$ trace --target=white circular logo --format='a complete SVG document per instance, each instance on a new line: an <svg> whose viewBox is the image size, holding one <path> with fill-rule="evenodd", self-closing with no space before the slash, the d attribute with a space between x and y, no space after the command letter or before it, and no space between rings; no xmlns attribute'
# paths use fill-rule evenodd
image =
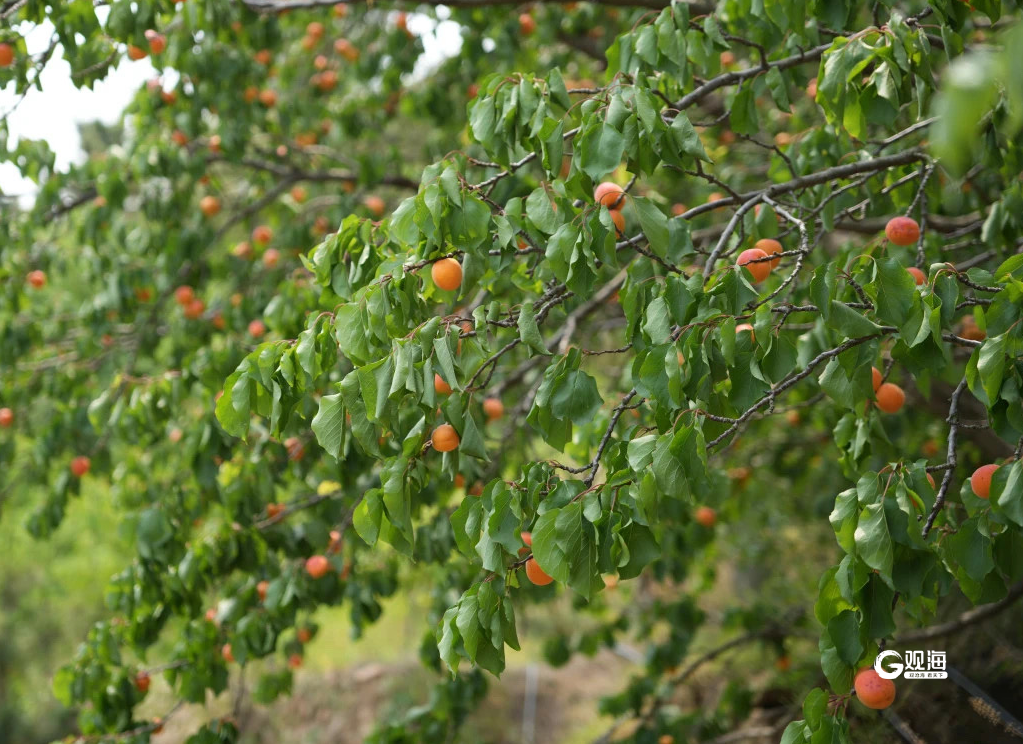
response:
<svg viewBox="0 0 1023 744"><path fill-rule="evenodd" d="M874 669L881 678L888 679L895 679L901 674L904 668L901 655L897 651L891 650L885 650L876 657L874 664ZM892 671L886 671L882 665L885 659L890 657L894 657L898 660L891 663L891 667Z"/></svg>

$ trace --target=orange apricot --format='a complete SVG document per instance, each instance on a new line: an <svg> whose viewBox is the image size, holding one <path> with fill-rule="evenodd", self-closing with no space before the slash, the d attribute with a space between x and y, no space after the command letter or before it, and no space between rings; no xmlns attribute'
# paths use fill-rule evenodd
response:
<svg viewBox="0 0 1023 744"><path fill-rule="evenodd" d="M435 284L439 289L448 291L458 289L462 281L462 269L460 264L455 258L443 258L433 263L431 267L431 276Z"/></svg>
<svg viewBox="0 0 1023 744"><path fill-rule="evenodd" d="M899 246L908 246L916 244L920 237L920 229L918 223L910 217L899 216L891 219L886 225L885 230L885 234L888 240L892 243Z"/></svg>
<svg viewBox="0 0 1023 744"><path fill-rule="evenodd" d="M449 395L453 390L439 374L435 373L434 384L435 392L440 395Z"/></svg>
<svg viewBox="0 0 1023 744"><path fill-rule="evenodd" d="M872 381L873 389L876 393L883 382L883 375L876 367L872 367Z"/></svg>
<svg viewBox="0 0 1023 744"><path fill-rule="evenodd" d="M91 465L91 461L89 457L83 455L81 456L77 456L71 461L70 470L74 476L80 478L89 472Z"/></svg>
<svg viewBox="0 0 1023 744"><path fill-rule="evenodd" d="M252 230L252 241L258 244L266 245L272 238L272 229L266 225L259 225Z"/></svg>
<svg viewBox="0 0 1023 744"><path fill-rule="evenodd" d="M206 195L200 201L200 209L206 217L210 217L214 216L220 212L221 208L220 200L216 197L211 195Z"/></svg>
<svg viewBox="0 0 1023 744"><path fill-rule="evenodd" d="M706 506L699 506L694 513L694 520L705 528L710 528L714 526L716 522L716 512L713 508Z"/></svg>
<svg viewBox="0 0 1023 744"><path fill-rule="evenodd" d="M923 285L927 280L927 278L923 271L916 267L908 267L907 271L914 279L916 285L919 286Z"/></svg>
<svg viewBox="0 0 1023 744"><path fill-rule="evenodd" d="M622 203L625 197L625 192L622 187L612 182L602 182L594 189L594 198L597 203L610 209L614 209Z"/></svg>
<svg viewBox="0 0 1023 744"><path fill-rule="evenodd" d="M263 580L258 582L256 588L257 594L261 602L265 602L269 586L269 581Z"/></svg>
<svg viewBox="0 0 1023 744"><path fill-rule="evenodd" d="M744 267L749 271L753 278L754 282L760 282L767 278L771 272L771 261L755 261L759 259L767 258L768 254L760 248L751 248L740 253L737 260L737 266Z"/></svg>
<svg viewBox="0 0 1023 744"><path fill-rule="evenodd" d="M250 335L257 339L262 337L266 332L266 327L262 320L254 319L248 325L248 331Z"/></svg>
<svg viewBox="0 0 1023 744"><path fill-rule="evenodd" d="M434 429L431 438L432 445L438 452L447 452L455 450L458 446L460 440L456 430L451 424L442 424Z"/></svg>
<svg viewBox="0 0 1023 744"><path fill-rule="evenodd" d="M553 577L547 574L538 564L535 559L531 557L525 562L525 572L528 579L534 584L538 586L544 586L548 585L554 581Z"/></svg>
<svg viewBox="0 0 1023 744"><path fill-rule="evenodd" d="M857 673L854 679L854 687L857 698L862 704L869 708L879 710L887 708L894 702L896 694L895 686L892 680L882 678L873 668L864 668Z"/></svg>
<svg viewBox="0 0 1023 744"><path fill-rule="evenodd" d="M880 385L875 393L878 407L885 413L893 414L898 412L903 406L905 402L905 394L901 387L893 383L886 382Z"/></svg>
<svg viewBox="0 0 1023 744"><path fill-rule="evenodd" d="M976 496L983 499L988 499L990 494L991 481L994 473L1000 466L996 464L986 464L976 469L970 479L971 488Z"/></svg>
<svg viewBox="0 0 1023 744"><path fill-rule="evenodd" d="M0 67L8 67L13 63L15 55L14 49L10 44L4 43L0 43Z"/></svg>
<svg viewBox="0 0 1023 744"><path fill-rule="evenodd" d="M625 224L625 219L622 213L616 209L612 209L608 211L615 226L618 238L624 234Z"/></svg>
<svg viewBox="0 0 1023 744"><path fill-rule="evenodd" d="M534 33L536 29L536 20L528 13L521 13L518 18L520 31L521 35L528 36Z"/></svg>
<svg viewBox="0 0 1023 744"><path fill-rule="evenodd" d="M783 249L782 245L777 240L769 238L759 239L754 245L753 248L762 250L765 254L770 255L781 253ZM777 258L767 262L773 271L780 264L781 258Z"/></svg>
<svg viewBox="0 0 1023 744"><path fill-rule="evenodd" d="M38 270L33 270L25 277L30 286L36 289L42 288L46 283L47 278L45 272Z"/></svg>
<svg viewBox="0 0 1023 744"><path fill-rule="evenodd" d="M314 555L307 559L305 563L305 571L314 579L318 579L326 575L330 567L329 559L322 555Z"/></svg>
<svg viewBox="0 0 1023 744"><path fill-rule="evenodd" d="M4 428L8 428L14 423L14 412L9 408L5 407L0 409L0 427Z"/></svg>
<svg viewBox="0 0 1023 744"><path fill-rule="evenodd" d="M489 421L499 420L503 416L504 410L503 404L498 398L485 398L482 405L484 413Z"/></svg>

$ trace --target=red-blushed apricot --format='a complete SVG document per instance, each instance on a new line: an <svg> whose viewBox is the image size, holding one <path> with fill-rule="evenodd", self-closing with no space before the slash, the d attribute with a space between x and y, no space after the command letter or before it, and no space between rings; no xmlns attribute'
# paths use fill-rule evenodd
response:
<svg viewBox="0 0 1023 744"><path fill-rule="evenodd" d="M988 499L990 494L991 481L994 473L1000 466L996 464L986 464L976 469L970 479L971 488L976 496L983 499Z"/></svg>
<svg viewBox="0 0 1023 744"><path fill-rule="evenodd" d="M932 438L923 443L921 450L922 454L926 457L932 457L938 454L940 450L938 442Z"/></svg>
<svg viewBox="0 0 1023 744"><path fill-rule="evenodd" d="M91 461L89 457L82 455L74 457L70 465L70 470L75 477L80 478L89 472L91 465Z"/></svg>
<svg viewBox="0 0 1023 744"><path fill-rule="evenodd" d="M145 58L147 54L144 49L128 43L127 48L127 56L134 61L138 61Z"/></svg>
<svg viewBox="0 0 1023 744"><path fill-rule="evenodd" d="M926 477L932 489L932 490L936 490L936 483L931 473L927 472Z"/></svg>
<svg viewBox="0 0 1023 744"><path fill-rule="evenodd" d="M280 261L281 255L278 249L270 248L263 252L262 262L265 267L269 269L273 269L277 267Z"/></svg>
<svg viewBox="0 0 1023 744"><path fill-rule="evenodd" d="M219 213L221 209L221 205L220 201L217 197L210 195L206 195L200 201L200 209L206 217L212 217Z"/></svg>
<svg viewBox="0 0 1023 744"><path fill-rule="evenodd" d="M221 651L221 655L225 662L229 663L233 663L235 660L233 653L232 648L230 643L227 643L222 646Z"/></svg>
<svg viewBox="0 0 1023 744"><path fill-rule="evenodd" d="M886 382L880 385L875 394L878 407L884 412L890 414L897 413L903 406L905 402L905 394L901 387L893 383Z"/></svg>
<svg viewBox="0 0 1023 744"><path fill-rule="evenodd" d="M293 669L297 669L302 666L303 659L301 655L297 653L294 653L289 656L288 661L288 666Z"/></svg>
<svg viewBox="0 0 1023 744"><path fill-rule="evenodd" d="M242 241L235 246L232 251L232 254L236 257L243 260L251 260L254 253L251 244L247 241Z"/></svg>
<svg viewBox="0 0 1023 744"><path fill-rule="evenodd" d="M662 734L658 739L657 744L675 744L675 738L669 734Z"/></svg>
<svg viewBox="0 0 1023 744"><path fill-rule="evenodd" d="M311 640L312 634L310 629L306 627L302 627L297 630L296 635L297 639L300 643L305 644Z"/></svg>
<svg viewBox="0 0 1023 744"><path fill-rule="evenodd" d="M225 317L221 311L217 310L214 313L211 319L211 323L215 329L220 330L224 330L227 325Z"/></svg>
<svg viewBox="0 0 1023 744"><path fill-rule="evenodd" d="M291 189L290 194L294 201L300 204L305 202L308 196L307 190L301 186L296 186Z"/></svg>
<svg viewBox="0 0 1023 744"><path fill-rule="evenodd" d="M150 675L144 671L139 671L135 676L134 681L134 685L140 692L144 694L149 690L151 683Z"/></svg>
<svg viewBox="0 0 1023 744"><path fill-rule="evenodd" d="M540 586L544 586L552 583L554 579L540 568L535 558L530 557L525 564L525 572L528 579L535 585Z"/></svg>
<svg viewBox="0 0 1023 744"><path fill-rule="evenodd" d="M254 58L257 63L266 66L270 65L272 58L272 52L268 49L261 49L255 53Z"/></svg>
<svg viewBox="0 0 1023 744"><path fill-rule="evenodd" d="M447 395L451 393L452 389L437 372L436 374L435 372L434 383L435 392L440 395Z"/></svg>
<svg viewBox="0 0 1023 744"><path fill-rule="evenodd" d="M45 286L47 279L46 274L40 270L33 270L27 274L26 280L30 286L36 289L39 289Z"/></svg>
<svg viewBox="0 0 1023 744"><path fill-rule="evenodd" d="M489 421L499 420L504 415L504 407L502 402L496 398L485 398L482 405L484 413Z"/></svg>
<svg viewBox="0 0 1023 744"><path fill-rule="evenodd" d="M621 237L624 233L625 227L625 219L623 214L617 209L610 209L609 213L616 230L617 237Z"/></svg>
<svg viewBox="0 0 1023 744"><path fill-rule="evenodd" d="M524 531L520 533L521 539L526 546L532 546L532 537L531 532Z"/></svg>
<svg viewBox="0 0 1023 744"><path fill-rule="evenodd" d="M149 45L152 54L161 54L166 48L166 37L152 29L150 29L145 31L144 35Z"/></svg>
<svg viewBox="0 0 1023 744"><path fill-rule="evenodd" d="M162 718L158 716L152 719L151 725L152 727L151 732L154 736L162 733L164 727ZM181 2L184 0L174 0L177 2Z"/></svg>
<svg viewBox="0 0 1023 744"><path fill-rule="evenodd" d="M674 203L671 209L673 216L680 216L684 214L687 210L687 206L683 203Z"/></svg>
<svg viewBox="0 0 1023 744"><path fill-rule="evenodd" d="M754 282L760 282L767 278L771 272L771 261L756 261L767 257L768 255L764 250L757 248L752 248L742 251L737 258L736 266L744 267L749 271L753 278Z"/></svg>
<svg viewBox="0 0 1023 744"><path fill-rule="evenodd" d="M163 103L167 105L173 105L177 101L177 96L175 91L171 90L172 91L162 91L160 95Z"/></svg>
<svg viewBox="0 0 1023 744"><path fill-rule="evenodd" d="M325 32L325 27L321 22L313 21L308 24L306 30L307 35L314 38L322 38Z"/></svg>
<svg viewBox="0 0 1023 744"><path fill-rule="evenodd" d="M330 567L329 559L322 555L314 555L307 559L305 563L305 571L314 579L318 579L326 575Z"/></svg>
<svg viewBox="0 0 1023 744"><path fill-rule="evenodd" d="M769 238L759 239L752 248L763 250L766 255L771 255L783 252L783 247L777 240ZM780 263L781 259L777 258L767 262L773 271Z"/></svg>
<svg viewBox="0 0 1023 744"><path fill-rule="evenodd" d="M866 707L877 710L888 708L894 702L896 694L895 684L892 680L882 678L873 668L864 668L857 673L854 679L854 687L857 698Z"/></svg>
<svg viewBox="0 0 1023 744"><path fill-rule="evenodd" d="M431 441L434 449L440 452L447 452L452 451L458 447L460 439L454 427L449 424L441 424L432 431Z"/></svg>
<svg viewBox="0 0 1023 744"><path fill-rule="evenodd" d="M817 78L815 77L809 81L806 90L806 94L811 100L815 100L817 95L818 88L817 83Z"/></svg>
<svg viewBox="0 0 1023 744"><path fill-rule="evenodd" d="M260 339L266 332L266 327L262 320L254 319L248 325L248 332L253 338Z"/></svg>
<svg viewBox="0 0 1023 744"><path fill-rule="evenodd" d="M251 237L253 242L258 244L265 245L271 241L273 233L272 229L266 225L259 225L253 229Z"/></svg>
<svg viewBox="0 0 1023 744"><path fill-rule="evenodd" d="M336 530L331 530L329 533L329 542L327 552L332 554L336 554L340 552L342 545L342 536L340 531Z"/></svg>
<svg viewBox="0 0 1023 744"><path fill-rule="evenodd" d="M258 97L260 103L267 107L272 107L276 105L278 99L275 91L271 89L264 89L259 92Z"/></svg>
<svg viewBox="0 0 1023 744"><path fill-rule="evenodd" d="M229 299L230 303L233 307L239 307L242 303L243 299L243 295L240 293L233 293Z"/></svg>
<svg viewBox="0 0 1023 744"><path fill-rule="evenodd" d="M180 428L176 427L172 428L168 434L168 438L171 443L176 444L180 442L183 437L183 432Z"/></svg>
<svg viewBox="0 0 1023 744"><path fill-rule="evenodd" d="M699 506L694 513L694 519L697 523L706 528L712 528L716 523L717 516L716 512L713 508L706 506Z"/></svg>
<svg viewBox="0 0 1023 744"><path fill-rule="evenodd" d="M625 197L625 192L622 187L612 182L602 182L594 189L594 198L595 202L610 209L614 209L621 206Z"/></svg>
<svg viewBox="0 0 1023 744"><path fill-rule="evenodd" d="M284 504L280 503L269 503L266 508L268 518L273 518L277 516L283 512L286 508Z"/></svg>
<svg viewBox="0 0 1023 744"><path fill-rule="evenodd" d="M14 49L10 44L4 43L0 43L0 67L8 67L13 63L15 55Z"/></svg>
<svg viewBox="0 0 1023 744"><path fill-rule="evenodd" d="M723 67L727 67L733 65L735 62L735 56L733 52L729 51L724 51L719 55L720 63Z"/></svg>
<svg viewBox="0 0 1023 744"><path fill-rule="evenodd" d="M5 407L0 409L0 427L4 428L8 428L14 423L14 414L11 408Z"/></svg>
<svg viewBox="0 0 1023 744"><path fill-rule="evenodd" d="M265 602L269 586L269 581L263 580L258 582L256 588L258 598L261 602Z"/></svg>
<svg viewBox="0 0 1023 744"><path fill-rule="evenodd" d="M479 92L479 86L475 83L471 83L467 88L466 93L466 97L471 100L477 96Z"/></svg>
<svg viewBox="0 0 1023 744"><path fill-rule="evenodd" d="M446 291L454 290L460 287L462 280L462 269L460 264L455 258L443 258L433 263L431 267L431 276L435 285L439 288Z"/></svg>
<svg viewBox="0 0 1023 744"><path fill-rule="evenodd" d="M923 271L916 267L908 267L907 271L914 279L916 285L920 286L926 283L927 278Z"/></svg>
<svg viewBox="0 0 1023 744"><path fill-rule="evenodd" d="M465 484L465 477L460 473L455 475L454 482L455 488L464 488Z"/></svg>
<svg viewBox="0 0 1023 744"><path fill-rule="evenodd" d="M335 5L333 11L335 17L342 18L346 17L348 13L348 7L343 4Z"/></svg>
<svg viewBox="0 0 1023 744"><path fill-rule="evenodd" d="M180 147L184 147L189 141L187 136L182 131L178 130L174 130L171 135L172 142Z"/></svg>
<svg viewBox="0 0 1023 744"><path fill-rule="evenodd" d="M528 36L533 34L536 29L536 22L530 13L521 13L518 19L519 23L520 33L523 36Z"/></svg>
<svg viewBox="0 0 1023 744"><path fill-rule="evenodd" d="M910 246L916 244L920 237L920 229L918 223L910 217L899 216L891 219L886 225L885 230L885 234L888 240L892 243L899 246Z"/></svg>
<svg viewBox="0 0 1023 744"><path fill-rule="evenodd" d="M875 394L884 381L882 373L875 367L872 367L872 384Z"/></svg>
<svg viewBox="0 0 1023 744"><path fill-rule="evenodd" d="M363 204L370 213L379 218L385 213L386 205L383 199L378 196L370 195L365 198Z"/></svg>
<svg viewBox="0 0 1023 744"><path fill-rule="evenodd" d="M217 610L214 608L210 608L205 612L204 617L207 622L216 623L217 615Z"/></svg>
<svg viewBox="0 0 1023 744"><path fill-rule="evenodd" d="M467 491L468 495L478 497L482 495L484 487L481 481L476 481Z"/></svg>

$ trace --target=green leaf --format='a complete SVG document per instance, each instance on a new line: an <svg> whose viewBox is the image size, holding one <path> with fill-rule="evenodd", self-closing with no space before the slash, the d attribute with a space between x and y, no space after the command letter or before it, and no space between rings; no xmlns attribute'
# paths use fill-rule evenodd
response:
<svg viewBox="0 0 1023 744"><path fill-rule="evenodd" d="M869 504L861 511L854 537L858 556L870 567L877 570L887 583L892 584L893 545L883 502Z"/></svg>
<svg viewBox="0 0 1023 744"><path fill-rule="evenodd" d="M668 221L666 215L649 200L643 197L633 197L631 201L639 219L642 230L653 253L663 258L667 256L669 238Z"/></svg>
<svg viewBox="0 0 1023 744"><path fill-rule="evenodd" d="M321 397L318 410L311 423L311 428L320 446L332 457L338 458L344 446L345 434L345 419L346 413L341 393Z"/></svg>
<svg viewBox="0 0 1023 744"><path fill-rule="evenodd" d="M521 307L518 318L518 327L520 340L536 353L544 355L549 355L550 353L545 346L537 324L534 306L533 302L526 302Z"/></svg>

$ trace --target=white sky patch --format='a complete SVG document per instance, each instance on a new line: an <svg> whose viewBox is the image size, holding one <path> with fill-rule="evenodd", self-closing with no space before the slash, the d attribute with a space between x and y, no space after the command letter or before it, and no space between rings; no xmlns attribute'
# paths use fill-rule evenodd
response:
<svg viewBox="0 0 1023 744"><path fill-rule="evenodd" d="M124 57L93 90L76 88L72 81L70 67L62 58L59 48L41 75L42 91L32 88L14 112L7 117L11 147L23 137L46 141L56 156L56 168L62 171L82 158L83 153L77 127L79 123L98 121L108 124L116 123L140 86L157 75L148 59L133 62ZM422 39L426 51L417 62L412 78L419 81L430 69L446 58L458 54L462 43L459 24L446 19L450 16L448 9L442 6L437 9L438 21L421 14L409 14L408 21L409 30ZM32 197L37 187L31 180L23 178L13 163L0 163L0 192L11 196ZM53 25L43 23L27 32L25 39L29 54L40 54L49 46ZM12 83L0 90L0 115L19 101ZM106 8L97 10L101 23L105 20Z"/></svg>

